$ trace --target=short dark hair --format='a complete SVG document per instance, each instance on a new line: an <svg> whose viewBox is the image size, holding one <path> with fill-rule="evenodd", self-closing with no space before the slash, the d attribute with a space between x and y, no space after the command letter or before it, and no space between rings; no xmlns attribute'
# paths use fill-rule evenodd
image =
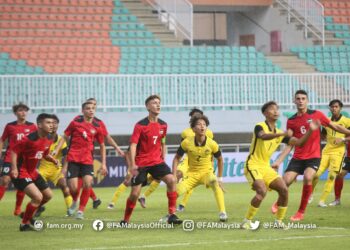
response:
<svg viewBox="0 0 350 250"><path fill-rule="evenodd" d="M297 96L295 95L300 94L308 96L308 93L304 90L301 89L296 91L294 96Z"/></svg>
<svg viewBox="0 0 350 250"><path fill-rule="evenodd" d="M42 113L38 115L36 121L37 123L41 123L43 120L48 119L54 119L52 115L50 114L44 113Z"/></svg>
<svg viewBox="0 0 350 250"><path fill-rule="evenodd" d="M21 108L26 109L24 110L29 111L30 109L27 105L21 102L12 106L13 113L15 113Z"/></svg>
<svg viewBox="0 0 350 250"><path fill-rule="evenodd" d="M52 116L52 120L53 118L58 124L60 122L58 117L56 117L58 116L54 114L50 115Z"/></svg>
<svg viewBox="0 0 350 250"><path fill-rule="evenodd" d="M343 103L338 99L333 99L335 100L331 100L329 104L329 108L330 107L335 104L338 103L341 108L343 107Z"/></svg>
<svg viewBox="0 0 350 250"><path fill-rule="evenodd" d="M84 109L86 105L93 104L92 102L87 101L82 104L82 109Z"/></svg>
<svg viewBox="0 0 350 250"><path fill-rule="evenodd" d="M189 113L189 116L191 117L194 115L192 114L198 113L202 115L203 115L203 111L197 108L193 108Z"/></svg>
<svg viewBox="0 0 350 250"><path fill-rule="evenodd" d="M159 99L157 100L161 101L161 99L159 95L153 94L155 95L152 95L148 97L147 98L145 101L145 105L147 105L149 101L156 99Z"/></svg>
<svg viewBox="0 0 350 250"><path fill-rule="evenodd" d="M87 99L86 102L90 102L93 101L97 102L97 100L95 98L91 97Z"/></svg>
<svg viewBox="0 0 350 250"><path fill-rule="evenodd" d="M203 115L196 115L192 117L190 121L190 125L192 129L193 128L195 127L198 120L204 120L206 124L206 126L209 126L209 118L208 120L207 116Z"/></svg>
<svg viewBox="0 0 350 250"><path fill-rule="evenodd" d="M278 106L278 104L274 101L270 101L266 103L261 107L261 112L264 113L269 107L273 105Z"/></svg>

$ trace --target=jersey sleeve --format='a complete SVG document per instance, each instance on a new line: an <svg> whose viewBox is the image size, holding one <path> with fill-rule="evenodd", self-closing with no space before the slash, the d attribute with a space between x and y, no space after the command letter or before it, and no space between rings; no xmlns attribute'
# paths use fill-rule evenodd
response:
<svg viewBox="0 0 350 250"><path fill-rule="evenodd" d="M95 139L99 144L103 144L104 142L105 137L102 130L99 130L95 137Z"/></svg>
<svg viewBox="0 0 350 250"><path fill-rule="evenodd" d="M323 126L327 127L330 123L330 119L325 116L322 112L318 111L317 110L318 115L318 119L320 120L322 126Z"/></svg>
<svg viewBox="0 0 350 250"><path fill-rule="evenodd" d="M210 129L206 130L208 131L207 134L208 137L212 139L214 139L214 135L212 131Z"/></svg>
<svg viewBox="0 0 350 250"><path fill-rule="evenodd" d="M130 143L133 143L138 144L140 136L142 131L142 127L138 124L136 124L134 128L134 130L130 140Z"/></svg>
<svg viewBox="0 0 350 250"><path fill-rule="evenodd" d="M214 141L213 142L211 146L214 157L217 158L221 156L221 151L218 144Z"/></svg>
<svg viewBox="0 0 350 250"><path fill-rule="evenodd" d="M177 153L179 156L183 156L187 151L187 141L185 140L183 140L180 145L180 146L177 151Z"/></svg>
<svg viewBox="0 0 350 250"><path fill-rule="evenodd" d="M262 130L263 132L263 127L260 125L256 125L254 129L254 133L257 138L259 138L259 134Z"/></svg>
<svg viewBox="0 0 350 250"><path fill-rule="evenodd" d="M186 130L183 130L181 134L181 138L183 141L186 137Z"/></svg>
<svg viewBox="0 0 350 250"><path fill-rule="evenodd" d="M68 147L66 142L64 142L62 146L61 153L62 151L62 156L66 156L68 153Z"/></svg>
<svg viewBox="0 0 350 250"><path fill-rule="evenodd" d="M74 126L74 121L73 120L65 130L64 133L67 137L70 137L72 134Z"/></svg>
<svg viewBox="0 0 350 250"><path fill-rule="evenodd" d="M99 123L101 127L101 131L104 137L106 137L108 135L108 131L104 122L103 121L99 121L101 122Z"/></svg>
<svg viewBox="0 0 350 250"><path fill-rule="evenodd" d="M289 142L291 138L292 137L286 136L282 139L282 143L289 144Z"/></svg>
<svg viewBox="0 0 350 250"><path fill-rule="evenodd" d="M8 139L9 137L9 127L10 126L6 125L2 135L1 137L2 141L4 141Z"/></svg>

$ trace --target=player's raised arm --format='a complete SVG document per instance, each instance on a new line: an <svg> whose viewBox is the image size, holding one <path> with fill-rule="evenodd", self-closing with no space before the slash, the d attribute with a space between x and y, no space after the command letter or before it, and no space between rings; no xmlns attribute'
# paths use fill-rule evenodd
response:
<svg viewBox="0 0 350 250"><path fill-rule="evenodd" d="M350 130L340 125L333 122L330 122L328 126L334 130L340 133L342 133L348 136L350 135Z"/></svg>
<svg viewBox="0 0 350 250"><path fill-rule="evenodd" d="M52 156L53 156L57 155L61 148L63 147L64 143L67 143L69 139L69 137L68 136L64 134L60 139L57 145L54 150L49 154Z"/></svg>
<svg viewBox="0 0 350 250"><path fill-rule="evenodd" d="M299 139L295 137L291 137L288 143L289 145L293 146L297 146L302 147L306 142L314 131L320 128L321 124L322 123L318 120L314 121L313 120L310 124L310 129L300 138Z"/></svg>
<svg viewBox="0 0 350 250"><path fill-rule="evenodd" d="M108 134L106 137L107 143L113 147L116 151L118 154L119 155L123 157L125 156L125 154L123 150L121 150L117 143L112 137L112 136Z"/></svg>
<svg viewBox="0 0 350 250"><path fill-rule="evenodd" d="M268 133L264 132L263 128L259 125L257 125L254 130L255 134L256 134L257 138L261 138L263 140L270 140L274 139L278 137L284 136L288 136L290 133L288 131L281 133Z"/></svg>

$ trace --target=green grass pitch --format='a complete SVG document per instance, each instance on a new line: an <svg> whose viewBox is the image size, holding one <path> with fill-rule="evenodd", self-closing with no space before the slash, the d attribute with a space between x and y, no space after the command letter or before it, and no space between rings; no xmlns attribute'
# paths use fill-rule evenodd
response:
<svg viewBox="0 0 350 250"><path fill-rule="evenodd" d="M92 204L90 200L85 212L85 220L81 221L73 218L65 217L65 206L60 190L54 190L54 197L46 206L46 210L40 218L44 223L44 229L39 232L19 232L20 219L12 215L15 201L15 192L11 191L6 193L0 204L0 249L94 249L98 250L109 249L238 249L318 249L340 249L347 248L350 243L350 188L349 181L345 181L342 197L342 205L338 207L319 208L317 205L324 182L320 182L314 195L314 202L308 206L305 219L301 224L311 224L316 225L317 229L292 229L288 230L274 229L267 229L263 227L264 223L274 221L274 217L270 212L270 206L277 196L275 192L269 192L255 219L261 222L260 228L255 231L248 231L240 229L217 229L213 228L201 229L197 228L190 232L183 230L182 226L177 226L172 229L106 229L106 222L121 221L123 216L126 198L129 193L129 189L122 195L114 210L107 209L107 205L112 197L115 188L96 188L95 192L103 203L98 209L92 209ZM202 186L196 188L184 212L177 214L181 219L199 222L218 222L218 212L212 191ZM225 195L226 207L229 218L227 224L242 221L251 198L254 194L249 188L247 183L225 184L227 191ZM147 199L147 209L142 209L138 203L131 220L136 224L156 222L167 213L167 201L163 185ZM287 219L297 211L301 195L302 183L298 182L292 185L290 189L290 198ZM50 225L56 224L63 227L75 224L83 224L83 230L71 229L53 229L45 228L49 222ZM100 219L105 222L105 228L99 232L93 230L92 224L95 219ZM333 200L333 192L329 197L328 202ZM27 197L22 207L28 202Z"/></svg>

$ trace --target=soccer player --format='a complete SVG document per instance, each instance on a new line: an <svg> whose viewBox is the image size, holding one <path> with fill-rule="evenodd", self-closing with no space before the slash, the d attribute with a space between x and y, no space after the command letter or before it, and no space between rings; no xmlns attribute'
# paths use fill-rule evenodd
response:
<svg viewBox="0 0 350 250"><path fill-rule="evenodd" d="M20 225L20 231L26 231L35 230L30 226L30 222L37 208L50 200L52 196L52 192L43 178L37 171L36 167L41 159L45 158L57 164L58 161L49 156L49 150L52 143L49 135L52 131L53 127L53 120L51 115L43 113L37 117L37 122L38 130L25 137L11 149L11 175L13 184L17 189L25 192L31 199L27 206L22 219L22 223Z"/></svg>
<svg viewBox="0 0 350 250"><path fill-rule="evenodd" d="M67 160L62 169L63 175L67 174L68 184L73 200L76 200L79 195L78 184L78 178L82 176L83 182L83 188L78 211L76 215L76 219L84 219L84 211L89 198L94 173L93 168L93 157L94 143L95 139L100 145L100 151L102 164L100 170L101 174L105 175L107 174L106 161L106 151L104 141L104 137L99 124L94 119L96 109L94 103L86 102L82 104L83 116L73 120L65 130L63 138L66 142L70 137L70 142ZM77 206L73 203L71 207L68 210L68 215L73 215ZM62 146L60 142L58 148Z"/></svg>
<svg viewBox="0 0 350 250"><path fill-rule="evenodd" d="M188 164L189 166L186 178L178 184L176 189L178 196L179 196L193 189L199 185L205 185L213 190L219 210L219 217L220 221L226 221L228 217L227 217L224 200L222 180L223 168L223 159L218 144L206 135L207 126L209 125L209 121L207 117L203 115L198 115L191 118L190 124L196 136L188 137L182 141L180 146L178 149L173 161L173 174L176 175L178 165L185 152L188 157ZM218 162L218 177L215 176L212 161L214 155Z"/></svg>
<svg viewBox="0 0 350 250"><path fill-rule="evenodd" d="M112 146L120 156L124 156L124 153L120 148L116 142L111 136L108 132L108 131L104 122L96 117L94 117L94 121L95 121L100 125L103 136L106 138L108 144ZM93 208L95 209L99 208L97 207L102 203L100 199L98 198L97 197L92 187L91 188L90 193L90 197L93 201ZM90 98L85 101L88 102L92 103L95 105L95 109L97 109L97 100L94 98ZM80 177L78 180L78 187L79 193L82 186L82 181Z"/></svg>
<svg viewBox="0 0 350 250"><path fill-rule="evenodd" d="M9 123L6 125L1 138L0 139L0 159L5 140L8 144L7 149L5 153L2 167L2 171L0 173L0 200L2 199L9 184L11 180L10 176L11 162L11 149L24 138L31 133L37 130L36 125L26 120L29 109L29 107L23 103L19 103L12 107L13 112L17 118L17 120ZM17 190L16 197L16 204L14 214L16 216L21 214L21 207L25 194L22 190Z"/></svg>
<svg viewBox="0 0 350 250"><path fill-rule="evenodd" d="M46 182L49 181L53 183L56 186L60 188L63 194L67 210L71 207L72 203L72 197L66 182L66 180L62 173L62 164L58 165L44 159L40 161L39 172L40 174ZM59 119L56 115L52 115L53 121L53 130L51 135L54 143L50 146L50 151L54 150L62 137L57 134ZM64 143L62 147L58 149L57 153L54 157L60 164L64 157L65 159L68 151L67 143Z"/></svg>
<svg viewBox="0 0 350 250"><path fill-rule="evenodd" d="M313 181L313 190L314 192L320 176L328 169L329 171L326 183L325 183L323 191L318 204L319 207L327 207L326 200L333 187L336 176L340 173L343 162L345 151L345 135L335 131L328 127L327 127L322 130L322 134L326 137L327 143L322 152L322 156L321 160L320 167L317 172ZM342 115L341 111L343 104L340 100L336 99L329 102L329 107L332 114L330 119L335 123L340 125L346 128L350 128L350 119ZM309 204L313 200L311 195Z"/></svg>
<svg viewBox="0 0 350 250"><path fill-rule="evenodd" d="M162 143L165 147L165 139L167 131L167 124L162 120L158 118L161 106L161 98L157 95L150 95L145 101L145 105L149 113L148 116L140 121L135 125L133 133L131 137L130 154L131 165L130 172L132 175L131 183L132 189L126 203L124 218L121 222L121 224L128 223L141 191L142 186L147 180L147 174L149 174L155 179L161 180L165 182L167 186L168 208L168 217L167 222L173 224L179 224L183 222L175 215L177 194L176 193L176 180L170 169L166 164L162 156Z"/></svg>
<svg viewBox="0 0 350 250"><path fill-rule="evenodd" d="M290 218L293 221L298 221L303 220L305 211L308 203L309 198L312 193L312 182L320 164L320 155L321 151L320 146L321 135L320 130L317 130L312 133L309 140L301 147L299 146L295 146L295 150L292 158L284 174L283 179L288 187L292 184L298 175L304 175L302 196L299 208L295 215ZM308 109L308 93L304 90L298 90L295 94L294 99L297 109L297 113L288 119L287 124L287 128L295 138L300 138L309 130L311 121L316 120L320 120L322 126L330 128L341 133L349 135L350 131L347 129L331 121L321 112L317 110L312 110ZM275 167L279 166L284 155L288 155L292 148L291 146L286 146L280 156L272 166ZM272 207L272 212L276 213L278 208L276 202Z"/></svg>
<svg viewBox="0 0 350 250"><path fill-rule="evenodd" d="M349 142L350 138L349 139L348 137L343 139L348 143L347 146L347 153L344 163L345 161L345 164L342 169L342 170L336 177L334 187L335 200L333 202L329 203L329 206L337 206L341 205L341 194L343 186L344 179L346 175L350 172L350 144Z"/></svg>
<svg viewBox="0 0 350 250"><path fill-rule="evenodd" d="M177 169L176 175L178 181L185 178L189 167L188 163L188 159L187 154L182 160L179 165ZM157 180L153 180L150 184L149 188L145 191L145 192L138 200L143 208L147 207L146 206L146 198L159 186L159 182ZM182 212L185 208L190 197L193 191L194 190L189 190L189 191L185 193L177 209L177 211ZM181 136L181 141L187 138L188 137L192 137L195 135L191 127L189 127L182 131ZM203 115L203 111L199 109L195 108L193 108L189 113L190 118L191 118L196 115ZM205 134L212 139L214 138L213 133L208 127ZM165 158L166 151L164 149L163 153Z"/></svg>
<svg viewBox="0 0 350 250"><path fill-rule="evenodd" d="M276 123L279 117L279 108L276 102L270 101L263 105L261 109L262 113L265 117L265 121L257 123L255 126L249 154L245 163L244 173L248 181L252 188L256 193L251 202L242 225L243 229L251 229L251 222L258 210L268 190L275 190L278 194L278 202L277 200L278 209L276 217L276 221L280 227L284 227L283 220L287 211L288 199L288 189L284 181L270 165L270 158L282 142L293 146L302 146L310 136L314 130L318 129L319 125L315 122L310 124L310 129L299 139L293 137L289 137L288 132L284 132L276 127Z"/></svg>

